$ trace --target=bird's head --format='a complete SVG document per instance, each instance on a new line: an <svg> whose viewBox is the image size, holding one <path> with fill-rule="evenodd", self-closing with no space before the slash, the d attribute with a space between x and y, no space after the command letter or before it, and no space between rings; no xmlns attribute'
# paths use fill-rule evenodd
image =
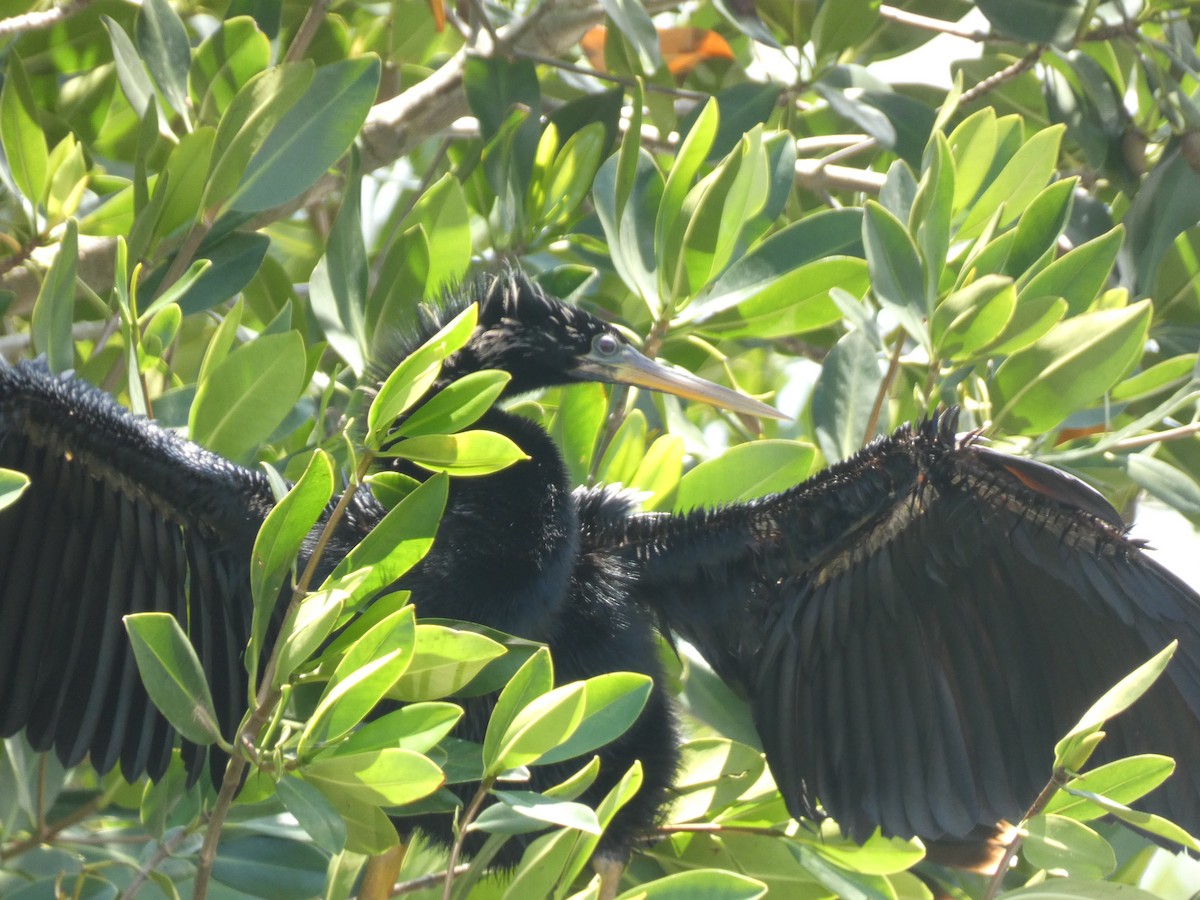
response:
<svg viewBox="0 0 1200 900"><path fill-rule="evenodd" d="M519 272L507 272L481 285L479 326L467 345L447 361L447 374L482 369L500 369L513 376L506 394L515 395L546 387L580 382L602 382L631 385L668 393L758 417L787 418L776 410L742 394L646 357L630 344L617 329L592 314L550 296Z"/></svg>

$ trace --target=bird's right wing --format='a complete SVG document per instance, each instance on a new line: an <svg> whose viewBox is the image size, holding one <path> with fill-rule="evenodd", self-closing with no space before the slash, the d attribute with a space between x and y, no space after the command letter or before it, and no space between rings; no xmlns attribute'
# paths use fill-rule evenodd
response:
<svg viewBox="0 0 1200 900"><path fill-rule="evenodd" d="M241 661L250 628L248 565L255 535L273 500L266 477L234 464L127 412L98 389L70 376L53 376L41 363L25 363L0 367L0 466L26 473L32 483L18 501L0 513L0 736L24 730L35 750L54 749L66 766L87 757L101 773L119 763L126 779L163 774L177 736L150 702L141 685L122 617L132 612L159 611L173 613L189 633L211 685L219 724L228 739L245 706L247 676ZM197 777L205 756L201 749L188 745L183 748L190 777Z"/></svg>
<svg viewBox="0 0 1200 900"><path fill-rule="evenodd" d="M1163 680L1108 728L1107 753L1160 752L1176 757L1178 772L1148 804L1193 829L1200 827L1200 598L1124 536L1119 517L1098 494L1065 473L956 439L950 415L887 438L793 490L740 505L681 516L600 514L581 502L586 547L617 553L631 566L638 598L699 650L723 678L746 691L774 775L793 814L810 814L815 799L859 840L879 826L888 834L955 837L1020 815L1050 777L1054 745L1104 691L1175 638L1181 645Z"/></svg>

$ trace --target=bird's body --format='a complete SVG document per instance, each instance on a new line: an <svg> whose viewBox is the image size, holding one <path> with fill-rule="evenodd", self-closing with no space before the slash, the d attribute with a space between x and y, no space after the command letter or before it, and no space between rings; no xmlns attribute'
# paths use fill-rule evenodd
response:
<svg viewBox="0 0 1200 900"><path fill-rule="evenodd" d="M753 502L679 516L638 513L619 491L572 491L560 454L539 425L495 408L477 425L510 437L531 458L493 475L454 481L431 553L397 585L411 591L419 615L473 621L550 645L559 683L612 671L645 672L656 682L647 707L631 729L601 751L601 776L583 800L594 803L639 758L646 776L642 791L609 830L601 849L618 856L659 817L677 761L676 739L658 657L656 626L684 635L724 679L747 693L775 777L793 814L812 814L816 799L858 839L880 826L889 834L956 837L1021 813L1049 776L1054 743L1099 694L1174 638L1181 648L1153 694L1107 730L1114 753L1157 751L1175 755L1180 774L1149 802L1194 829L1200 827L1200 598L1143 553L1101 497L1063 473L955 438L953 416L936 417L875 444L803 485ZM266 479L129 415L94 388L27 363L0 371L0 465L29 473L33 487L0 518L0 734L24 730L33 745L73 765L88 755L101 772L119 763L127 778L163 773L176 738L141 690L119 617L145 608L171 612L186 624L211 682L222 730L230 735L247 698L242 653L249 633L248 560L256 531L274 502ZM572 381L623 380L756 411L731 392L654 367L635 356L611 326L542 294L520 275L506 275L466 296L481 301L480 326L467 346L448 360L436 390L471 372L493 367L512 373L509 395ZM366 494L352 503L323 563L328 568L379 522L384 510ZM471 701L459 735L481 741L490 704ZM533 767L534 789L554 784L577 766ZM193 777L201 770L201 751L184 747Z"/></svg>

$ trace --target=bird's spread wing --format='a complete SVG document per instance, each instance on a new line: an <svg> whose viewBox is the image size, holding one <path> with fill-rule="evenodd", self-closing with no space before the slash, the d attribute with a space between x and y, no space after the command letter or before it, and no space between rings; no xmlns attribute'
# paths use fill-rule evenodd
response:
<svg viewBox="0 0 1200 900"><path fill-rule="evenodd" d="M32 484L16 504L0 513L0 734L9 735L23 728L35 749L55 749L65 765L77 764L87 754L102 773L119 762L126 778L163 774L176 738L141 686L121 616L138 611L169 611L187 628L212 685L219 723L228 737L247 701L242 656L249 630L248 561L255 534L272 501L266 479L133 416L101 392L74 378L51 376L42 364L0 367L0 465L26 473ZM190 776L198 774L204 755L197 747L184 746Z"/></svg>
<svg viewBox="0 0 1200 900"><path fill-rule="evenodd" d="M680 516L604 516L581 502L586 542L622 554L636 567L639 598L747 694L775 777L794 814L809 814L814 797L860 840L880 824L886 833L940 838L1020 816L1051 775L1054 745L1105 690L1175 638L1181 642L1165 678L1107 729L1106 756L1158 751L1175 757L1179 769L1147 803L1194 830L1200 823L1200 598L1124 536L1119 517L1097 493L1063 472L954 439L952 415L902 431L793 490L744 505Z"/></svg>

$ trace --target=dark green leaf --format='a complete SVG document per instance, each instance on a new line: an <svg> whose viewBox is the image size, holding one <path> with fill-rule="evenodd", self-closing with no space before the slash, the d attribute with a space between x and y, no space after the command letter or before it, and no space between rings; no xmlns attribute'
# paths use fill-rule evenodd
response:
<svg viewBox="0 0 1200 900"><path fill-rule="evenodd" d="M334 63L318 68L306 90L284 114L249 161L234 193L229 199L229 206L244 213L253 213L287 203L305 191L341 157L356 136L376 95L380 73L380 63L377 57L369 55Z"/></svg>
<svg viewBox="0 0 1200 900"><path fill-rule="evenodd" d="M213 869L213 879L244 894L271 900L292 900L296 898L321 894L324 888L327 857L309 844L264 835L252 835L222 842Z"/></svg>
<svg viewBox="0 0 1200 900"><path fill-rule="evenodd" d="M1085 0L977 0L978 8L1001 35L1019 41L1033 43L1049 43L1066 42L1075 36L1081 25L1083 16L1089 5Z"/></svg>
<svg viewBox="0 0 1200 900"><path fill-rule="evenodd" d="M187 114L188 101L187 80L191 54L187 33L182 21L166 0L145 0L137 20L136 31L137 48L151 75L173 109L182 116Z"/></svg>
<svg viewBox="0 0 1200 900"><path fill-rule="evenodd" d="M822 452L830 463L846 458L858 450L875 435L866 433L871 409L883 378L881 368L875 349L861 332L855 331L842 337L825 359L812 394L812 414L815 435Z"/></svg>
<svg viewBox="0 0 1200 900"><path fill-rule="evenodd" d="M331 853L339 853L346 845L346 825L339 813L320 791L302 779L288 776L279 780L275 786L280 799L299 824L313 839L317 846Z"/></svg>

